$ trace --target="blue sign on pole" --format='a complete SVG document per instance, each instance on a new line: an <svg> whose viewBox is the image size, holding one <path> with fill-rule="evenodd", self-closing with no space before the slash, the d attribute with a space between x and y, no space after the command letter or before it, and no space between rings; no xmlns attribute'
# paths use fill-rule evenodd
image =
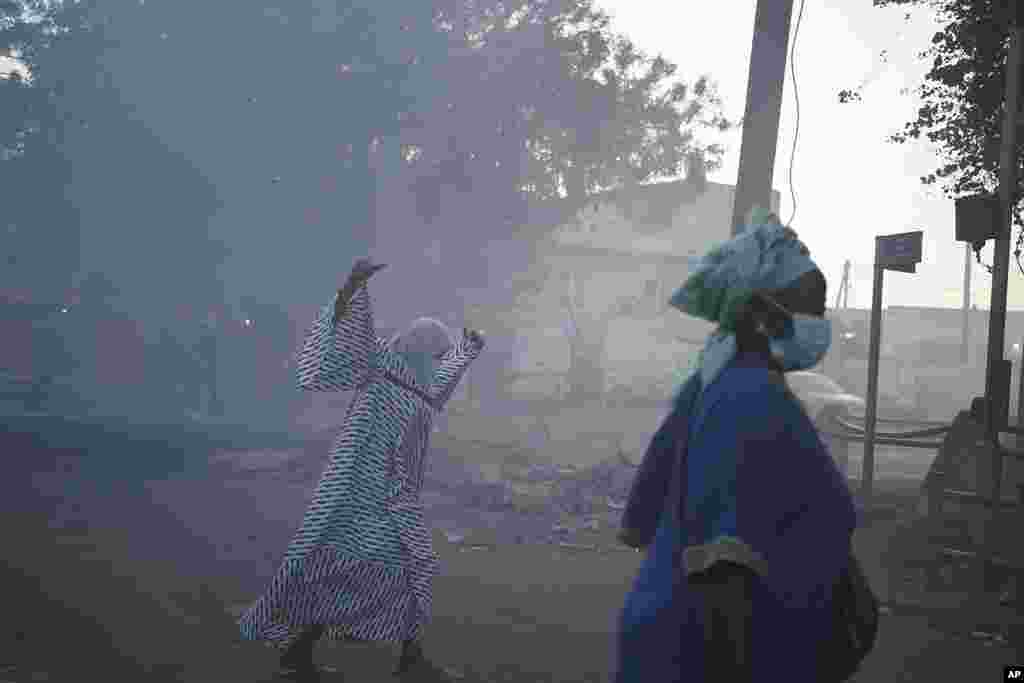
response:
<svg viewBox="0 0 1024 683"><path fill-rule="evenodd" d="M870 507L874 475L874 453L877 417L878 379L880 359L882 292L885 270L894 270L913 273L922 257L923 230L876 237L876 247L870 330L867 399L865 422L864 455L862 462L861 492L862 504L866 507Z"/></svg>
<svg viewBox="0 0 1024 683"><path fill-rule="evenodd" d="M876 237L876 264L884 268L906 272L914 272L914 266L922 260L923 231L910 232Z"/></svg>

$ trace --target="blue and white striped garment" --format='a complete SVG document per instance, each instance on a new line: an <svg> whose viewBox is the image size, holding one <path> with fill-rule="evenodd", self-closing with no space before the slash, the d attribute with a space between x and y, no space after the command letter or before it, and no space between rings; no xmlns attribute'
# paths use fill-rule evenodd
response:
<svg viewBox="0 0 1024 683"><path fill-rule="evenodd" d="M244 639L264 641L284 649L310 624L326 625L325 638L396 642L416 638L431 616L432 581L439 567L419 498L424 476L424 461L435 413L447 402L470 363L481 351L464 339L443 356L431 386L422 385L404 359L376 334L369 295L364 286L353 298L349 313L332 326L333 303L324 307L307 335L298 357L298 387L309 391L356 391L308 510L285 555L284 561L265 593L240 617L239 626Z"/></svg>

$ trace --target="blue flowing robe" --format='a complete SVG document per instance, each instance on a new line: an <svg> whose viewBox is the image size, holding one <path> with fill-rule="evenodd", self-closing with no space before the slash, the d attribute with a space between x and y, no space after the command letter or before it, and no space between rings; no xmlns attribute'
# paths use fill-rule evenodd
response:
<svg viewBox="0 0 1024 683"><path fill-rule="evenodd" d="M620 616L616 683L710 683L719 679L704 669L704 608L701 595L687 587L686 573L700 570L691 558L714 558L722 548L741 550L727 555L756 571L751 600L751 654L753 671L767 680L784 680L788 683L819 683L816 679L816 650L831 621L831 591L849 557L851 537L856 524L856 509L848 487L809 418L762 354L740 353L703 392L691 383L681 390L673 412L653 440L631 498L647 493L625 517L650 520L653 507L658 519L657 531ZM669 480L667 462L675 469Z"/></svg>

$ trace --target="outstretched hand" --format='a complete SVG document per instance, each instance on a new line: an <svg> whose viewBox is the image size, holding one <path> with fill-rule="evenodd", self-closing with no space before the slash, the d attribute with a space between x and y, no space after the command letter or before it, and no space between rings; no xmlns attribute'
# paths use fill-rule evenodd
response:
<svg viewBox="0 0 1024 683"><path fill-rule="evenodd" d="M355 262L344 286L339 289L335 304L333 320L334 324L347 313L350 302L355 293L377 272L386 267L386 264L373 264L369 258L361 258Z"/></svg>
<svg viewBox="0 0 1024 683"><path fill-rule="evenodd" d="M486 341L485 343L484 335L482 331L473 330L468 328L463 328L463 339L475 348L479 350L484 348Z"/></svg>
<svg viewBox="0 0 1024 683"><path fill-rule="evenodd" d="M354 283L361 284L367 281L378 271L386 267L386 264L373 264L371 260L367 258L361 258L355 262L349 277Z"/></svg>

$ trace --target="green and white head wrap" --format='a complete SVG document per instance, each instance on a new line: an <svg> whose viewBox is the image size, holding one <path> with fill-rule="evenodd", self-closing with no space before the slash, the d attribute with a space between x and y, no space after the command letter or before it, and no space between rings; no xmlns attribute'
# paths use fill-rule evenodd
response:
<svg viewBox="0 0 1024 683"><path fill-rule="evenodd" d="M695 263L691 274L671 298L668 304L684 313L717 324L718 328L708 339L697 365L702 377L703 384L706 388L736 354L735 332L740 315L755 292L784 289L806 273L817 268L806 247L793 230L782 225L776 215L756 206L749 214L745 232L714 248Z"/></svg>

